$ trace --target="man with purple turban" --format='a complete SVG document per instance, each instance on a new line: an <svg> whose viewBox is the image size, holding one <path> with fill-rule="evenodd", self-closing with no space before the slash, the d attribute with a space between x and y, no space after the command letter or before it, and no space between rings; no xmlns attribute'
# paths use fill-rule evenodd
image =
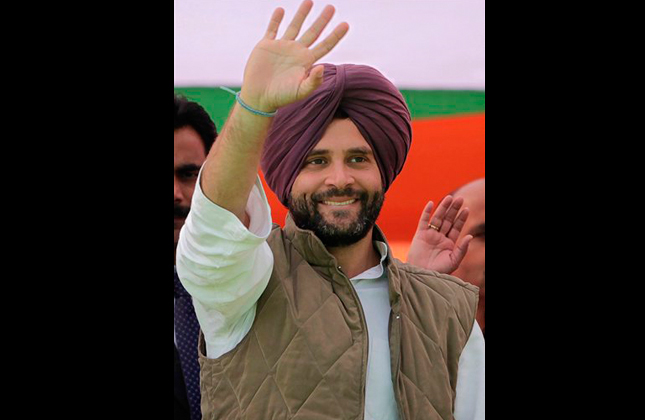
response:
<svg viewBox="0 0 645 420"><path fill-rule="evenodd" d="M236 104L199 174L190 213L181 232L177 252L177 272L186 290L192 295L200 326L201 404L203 419L484 419L484 346L481 331L475 322L477 288L454 277L402 263L391 256L385 237L375 223L388 188L402 169L411 144L410 114L400 93L380 72L368 66L315 64L341 40L349 28L345 22L338 25L328 37L310 49L332 17L335 9L328 5L308 31L296 40L313 2L305 0L281 39L275 39L285 10L276 8L265 35L250 55ZM270 188L290 210L284 228L271 224L270 209L257 174L260 165ZM462 224L452 211L438 212L432 222L451 227L458 234ZM465 242L437 253L436 261L458 259Z"/></svg>

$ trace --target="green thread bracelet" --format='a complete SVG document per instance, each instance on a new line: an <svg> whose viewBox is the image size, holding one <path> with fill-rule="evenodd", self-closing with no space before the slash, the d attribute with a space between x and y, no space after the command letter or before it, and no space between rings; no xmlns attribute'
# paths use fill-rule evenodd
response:
<svg viewBox="0 0 645 420"><path fill-rule="evenodd" d="M276 115L277 111L277 110L273 112L265 112L257 110L244 103L240 96L241 91L239 92L234 92L234 91L223 86L220 86L220 88L229 92L235 95L237 102L244 108L250 112L257 115L268 117L272 117Z"/></svg>

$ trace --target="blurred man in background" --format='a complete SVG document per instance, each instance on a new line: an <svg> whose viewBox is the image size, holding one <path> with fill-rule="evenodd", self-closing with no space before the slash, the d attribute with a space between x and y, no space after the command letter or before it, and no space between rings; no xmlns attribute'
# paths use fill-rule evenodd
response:
<svg viewBox="0 0 645 420"><path fill-rule="evenodd" d="M471 182L459 188L454 194L464 199L464 206L469 209L469 216L461 232L461 236L472 234L473 238L469 245L468 251L458 268L451 274L480 288L479 295L480 295L476 318L485 336L485 177Z"/></svg>
<svg viewBox="0 0 645 420"><path fill-rule="evenodd" d="M435 213L432 215L433 203L429 202L422 213L418 227L409 249L407 262L416 266L452 275L480 288L476 319L485 336L485 178L480 178L460 187L442 200ZM456 252L449 254L444 251L454 248ZM443 258L437 259L434 255L443 253Z"/></svg>
<svg viewBox="0 0 645 420"><path fill-rule="evenodd" d="M196 103L175 95L174 100L174 245L176 250L180 231L188 214L198 174L217 135L216 127L204 109ZM175 304L174 321L175 326L174 365L174 420L201 420L199 380L199 369L197 347L199 328L191 298L180 283L175 268L174 289Z"/></svg>

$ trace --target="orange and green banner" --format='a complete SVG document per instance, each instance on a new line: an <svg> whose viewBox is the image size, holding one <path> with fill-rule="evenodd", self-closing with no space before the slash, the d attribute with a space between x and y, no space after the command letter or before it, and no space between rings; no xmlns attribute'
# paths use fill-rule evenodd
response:
<svg viewBox="0 0 645 420"><path fill-rule="evenodd" d="M467 182L485 176L485 92L476 90L406 90L401 90L411 111L413 132L412 146L403 170L388 192L378 223L385 233L396 257L405 260L409 243L415 231L421 211L430 199L437 203L446 195ZM201 104L213 119L220 132L235 101L234 95L218 88L191 87L187 88L175 87L173 91ZM283 226L286 210L265 184L274 222Z"/></svg>

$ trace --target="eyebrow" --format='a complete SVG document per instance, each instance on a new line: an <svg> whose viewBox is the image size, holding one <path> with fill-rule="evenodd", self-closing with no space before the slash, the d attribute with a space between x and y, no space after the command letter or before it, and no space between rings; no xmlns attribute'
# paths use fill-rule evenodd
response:
<svg viewBox="0 0 645 420"><path fill-rule="evenodd" d="M327 149L313 149L307 154L307 158L308 157L316 155L325 155L330 153L331 152Z"/></svg>
<svg viewBox="0 0 645 420"><path fill-rule="evenodd" d="M178 167L177 166L176 172L181 173L183 173L195 171L199 171L201 168L201 166L194 164L190 163L192 164L185 164Z"/></svg>
<svg viewBox="0 0 645 420"><path fill-rule="evenodd" d="M354 148L351 148L346 151L351 154L356 154L358 153L368 155L373 155L373 153L371 149L366 147L358 147Z"/></svg>
<svg viewBox="0 0 645 420"><path fill-rule="evenodd" d="M346 154L357 154L374 155L371 149L367 147L356 147L354 148L350 148L345 151ZM314 149L308 153L307 158L311 156L328 155L332 152L328 149Z"/></svg>

